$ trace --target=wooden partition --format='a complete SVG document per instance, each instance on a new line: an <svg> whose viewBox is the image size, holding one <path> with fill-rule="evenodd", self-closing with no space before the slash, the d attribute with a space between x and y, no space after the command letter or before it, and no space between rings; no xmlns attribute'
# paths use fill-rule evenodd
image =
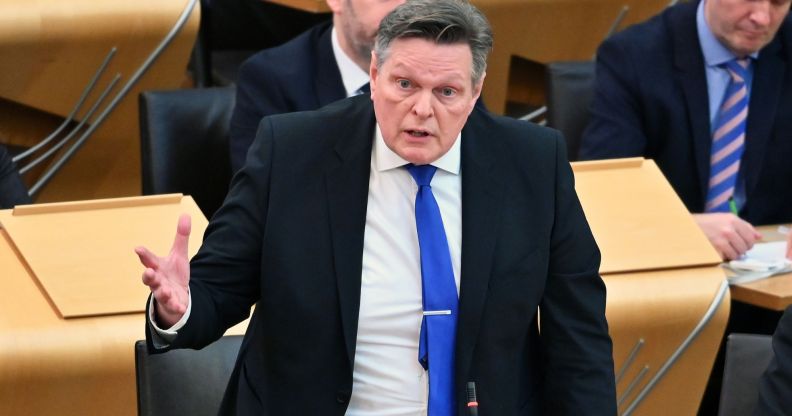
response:
<svg viewBox="0 0 792 416"><path fill-rule="evenodd" d="M79 130L62 149L67 149L91 129L82 146L41 191L37 202L59 201L140 195L140 153L137 102L138 93L143 90L177 88L185 82L186 66L197 32L200 13L197 0L142 0L132 1L110 0L5 0L0 3L0 143L26 149L37 143L65 122L65 127L57 137L62 138L75 129ZM23 176L30 187L52 164L45 163ZM105 61L105 70L98 74L94 88L88 92L84 102L69 123L71 113ZM90 108L97 103L97 109L89 116ZM100 97L107 88L107 94L100 103ZM29 159L18 164L23 167Z"/></svg>
<svg viewBox="0 0 792 416"><path fill-rule="evenodd" d="M629 159L574 163L576 188L588 220L602 253L601 271L608 290L607 316L613 341L620 415L696 415L728 319L729 309L729 294L724 272L717 266L721 260L652 160Z"/></svg>
<svg viewBox="0 0 792 416"><path fill-rule="evenodd" d="M143 268L137 262L134 246L144 245L159 253L167 252L174 235L178 216L185 212L192 216L192 231L189 247L190 256L197 251L207 222L192 199L178 194L113 200L19 206L14 210L0 211L0 311L0 415L51 415L68 416L137 414L134 362L134 341L144 338L146 289L140 281ZM247 323L243 323L229 330L228 334L243 334Z"/></svg>

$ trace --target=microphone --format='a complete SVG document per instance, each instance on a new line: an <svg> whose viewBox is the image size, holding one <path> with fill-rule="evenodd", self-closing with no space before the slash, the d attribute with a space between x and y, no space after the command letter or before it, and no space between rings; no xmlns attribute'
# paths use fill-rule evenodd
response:
<svg viewBox="0 0 792 416"><path fill-rule="evenodd" d="M467 402L468 412L469 416L478 416L478 404L476 394L476 389L475 382L467 382L467 396L468 404Z"/></svg>

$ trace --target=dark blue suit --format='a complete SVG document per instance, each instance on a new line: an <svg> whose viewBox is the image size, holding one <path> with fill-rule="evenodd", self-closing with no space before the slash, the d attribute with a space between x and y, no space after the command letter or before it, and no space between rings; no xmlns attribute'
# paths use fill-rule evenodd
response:
<svg viewBox="0 0 792 416"><path fill-rule="evenodd" d="M13 163L10 155L5 147L0 144L0 209L11 208L19 204L29 204L31 201L26 189L19 176Z"/></svg>
<svg viewBox="0 0 792 416"><path fill-rule="evenodd" d="M285 114L264 118L244 166L234 178L229 195L207 228L203 245L190 264L192 312L172 347L201 347L219 338L228 327L248 317L251 305L256 303L220 414L269 415L344 415L352 390L361 290L362 260L375 118L370 98L365 95L342 100L315 112ZM605 318L605 287L599 276L599 252L577 199L563 141L558 132L525 122L492 115L476 107L462 130L461 157L462 215L462 255L455 379L459 415L465 414L465 382L476 381L481 415L517 416L536 415L616 415L612 351Z"/></svg>
<svg viewBox="0 0 792 416"><path fill-rule="evenodd" d="M759 382L759 396L756 415L788 415L792 408L792 307L788 307L780 320L772 340L774 357Z"/></svg>
<svg viewBox="0 0 792 416"><path fill-rule="evenodd" d="M697 1L674 6L643 23L631 27L605 41L598 50L595 97L591 107L590 122L583 135L580 153L581 159L595 159L638 156L654 159L690 212L703 212L708 182L711 143L707 84L704 60L697 34L696 19ZM747 202L739 214L753 224L792 222L792 17L787 17L774 40L761 51L755 65L748 119L745 150L740 169L744 177Z"/></svg>
<svg viewBox="0 0 792 416"><path fill-rule="evenodd" d="M241 66L237 86L236 106L232 116L230 130L230 153L232 168L235 173L243 164L247 151L254 139L259 122L264 116L299 111L314 110L347 96L333 52L331 40L332 26L331 22L325 22L307 31L290 41L280 46L262 51L252 56Z"/></svg>

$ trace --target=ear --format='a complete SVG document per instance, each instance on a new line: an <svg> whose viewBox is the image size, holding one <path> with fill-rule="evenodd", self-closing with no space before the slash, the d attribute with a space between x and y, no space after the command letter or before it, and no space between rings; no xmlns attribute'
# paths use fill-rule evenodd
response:
<svg viewBox="0 0 792 416"><path fill-rule="evenodd" d="M475 107L475 105L481 94L483 87L484 80L486 77L486 72L484 72L481 77L479 81L473 86L472 93L472 98L469 110L469 113L471 113Z"/></svg>
<svg viewBox="0 0 792 416"><path fill-rule="evenodd" d="M326 0L327 5L334 14L338 14L342 11L343 7L343 0Z"/></svg>
<svg viewBox="0 0 792 416"><path fill-rule="evenodd" d="M370 93L372 100L374 97L376 92L377 80L378 76L377 59L376 52L372 50L371 55L371 60L369 69L370 81L369 85L370 87Z"/></svg>

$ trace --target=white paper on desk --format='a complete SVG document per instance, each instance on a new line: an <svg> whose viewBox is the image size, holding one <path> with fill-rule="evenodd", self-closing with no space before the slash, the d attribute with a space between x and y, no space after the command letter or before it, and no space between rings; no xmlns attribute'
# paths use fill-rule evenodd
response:
<svg viewBox="0 0 792 416"><path fill-rule="evenodd" d="M724 264L724 267L731 272L728 280L730 284L737 284L746 283L770 277L777 274L786 273L792 271L792 263L786 259L786 241L778 241L780 242L758 243L742 257L739 260ZM742 270L738 267L734 267L741 261L747 261L756 264L762 264L767 265L767 270L755 271Z"/></svg>

